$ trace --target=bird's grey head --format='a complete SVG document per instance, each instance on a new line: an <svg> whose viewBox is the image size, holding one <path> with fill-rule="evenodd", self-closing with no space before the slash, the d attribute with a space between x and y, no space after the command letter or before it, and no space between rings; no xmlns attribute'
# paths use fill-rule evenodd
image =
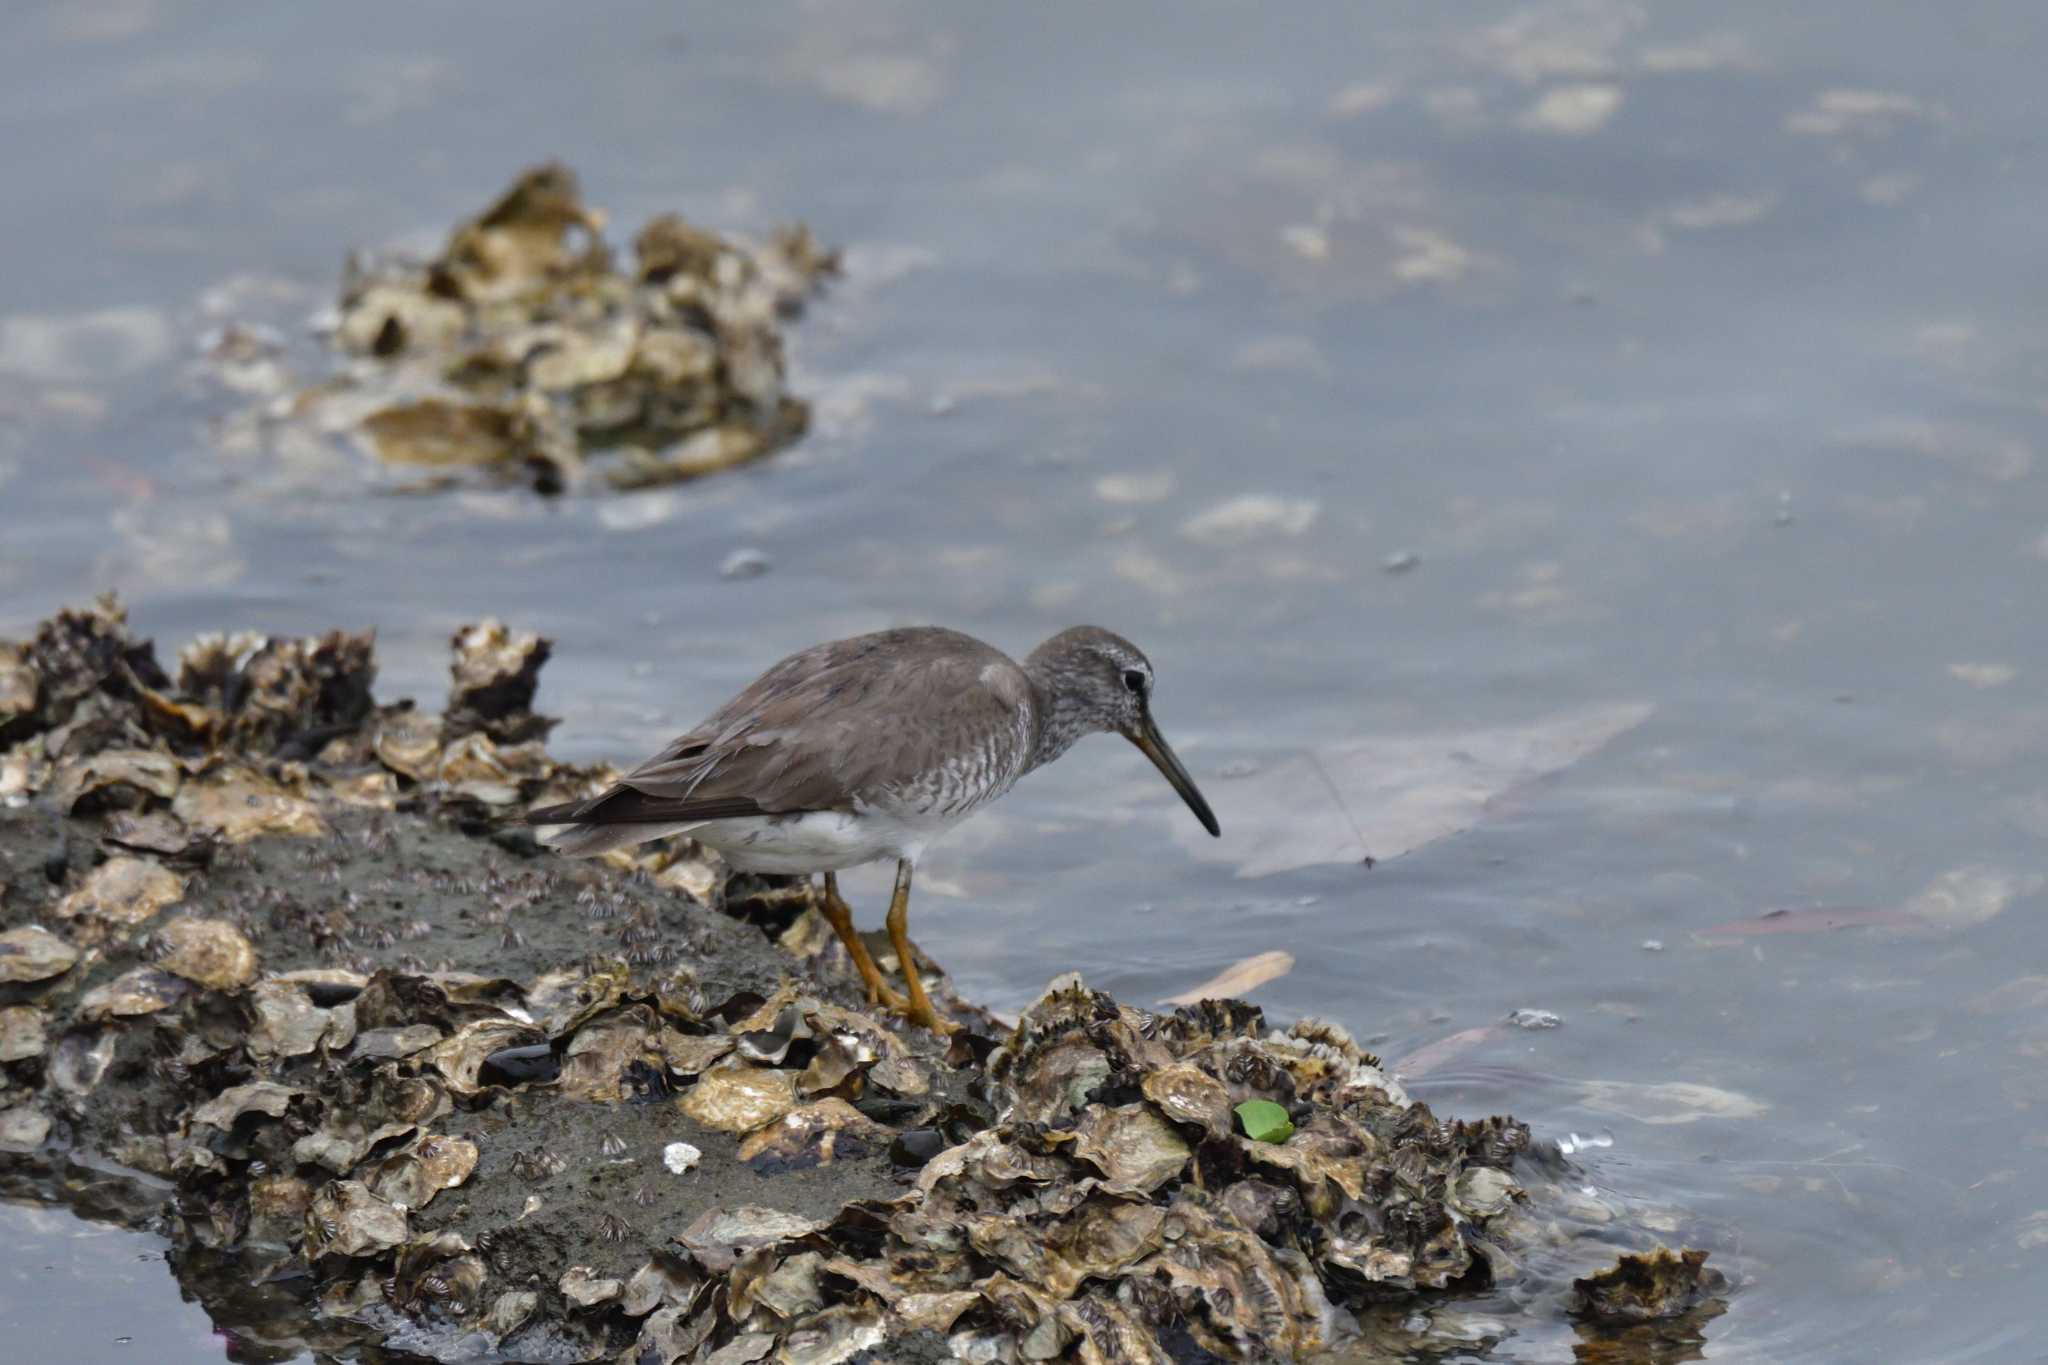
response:
<svg viewBox="0 0 2048 1365"><path fill-rule="evenodd" d="M1075 625L1045 641L1028 657L1025 667L1040 691L1044 713L1037 763L1049 762L1086 734L1101 732L1121 734L1147 754L1213 836L1221 832L1214 814L1165 741L1150 713L1155 674L1151 662L1134 644L1105 628Z"/></svg>
<svg viewBox="0 0 2048 1365"><path fill-rule="evenodd" d="M1135 645L1110 631L1094 626L1075 626L1050 638L1031 653L1027 664L1034 679L1045 689L1052 712L1047 721L1058 729L1066 744L1092 732L1133 733L1144 717L1153 685L1153 665Z"/></svg>

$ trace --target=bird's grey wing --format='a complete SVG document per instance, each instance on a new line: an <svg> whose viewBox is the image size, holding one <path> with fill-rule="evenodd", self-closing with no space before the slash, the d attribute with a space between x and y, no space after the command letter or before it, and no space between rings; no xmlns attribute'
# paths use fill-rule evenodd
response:
<svg viewBox="0 0 2048 1365"><path fill-rule="evenodd" d="M1016 666L995 650L951 631L909 629L825 643L782 660L700 725L631 771L606 793L578 805L548 808L535 822L652 823L847 809L857 794L912 780L932 765L931 749L959 743L961 736L1005 732L1028 688ZM1004 686L992 692L987 683L993 666ZM886 661L877 668L872 657L879 651Z"/></svg>
<svg viewBox="0 0 2048 1365"><path fill-rule="evenodd" d="M844 700L857 663L870 652L867 636L816 645L780 661L698 726L626 774L620 783L652 797L676 800L754 793L772 773L778 755L785 765L806 739L798 730L806 719Z"/></svg>
<svg viewBox="0 0 2048 1365"><path fill-rule="evenodd" d="M751 799L769 813L846 809L857 795L914 780L938 763L935 753L957 752L991 734L1001 738L1015 734L1016 708L1029 693L1020 670L995 650L952 632L930 631L888 641L886 660L878 666L869 657L873 636L819 647L826 654L782 675L779 665L705 724L621 780L647 796L682 800ZM991 689L989 677L1000 677L1007 686Z"/></svg>

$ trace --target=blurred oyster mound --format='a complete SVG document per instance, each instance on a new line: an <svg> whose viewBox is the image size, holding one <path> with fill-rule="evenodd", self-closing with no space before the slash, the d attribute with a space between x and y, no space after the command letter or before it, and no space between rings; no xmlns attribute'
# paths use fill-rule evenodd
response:
<svg viewBox="0 0 2048 1365"><path fill-rule="evenodd" d="M554 492L592 482L636 488L688 479L756 459L803 434L807 405L786 391L783 327L838 269L838 253L821 248L804 226L783 229L758 246L718 234L666 213L646 223L634 238L632 262L622 266L603 236L604 214L583 204L573 171L551 163L525 171L489 208L453 229L439 255L424 261L393 255L349 261L330 338L346 360L338 373L281 404L286 418L328 433L349 433L381 462L421 473L432 485L452 482L470 472Z"/></svg>

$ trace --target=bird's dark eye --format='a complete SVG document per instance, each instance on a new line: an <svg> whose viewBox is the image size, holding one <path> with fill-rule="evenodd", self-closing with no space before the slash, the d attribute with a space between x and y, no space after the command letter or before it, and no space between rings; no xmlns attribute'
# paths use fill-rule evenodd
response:
<svg viewBox="0 0 2048 1365"><path fill-rule="evenodd" d="M1122 680L1127 690L1134 694L1142 694L1146 680L1145 675L1139 670L1132 669L1123 671Z"/></svg>

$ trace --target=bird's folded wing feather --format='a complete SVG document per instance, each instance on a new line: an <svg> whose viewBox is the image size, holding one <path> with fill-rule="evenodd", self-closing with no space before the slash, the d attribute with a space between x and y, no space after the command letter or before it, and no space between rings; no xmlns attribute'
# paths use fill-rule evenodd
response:
<svg viewBox="0 0 2048 1365"><path fill-rule="evenodd" d="M959 635L924 649L893 649L884 667L872 667L870 637L821 645L792 656L769 670L718 712L632 771L607 793L575 807L554 807L533 814L593 823L655 823L848 808L855 795L913 779L930 766L931 750L964 733L1009 733L1016 704L986 683L990 663L1021 678L1021 672L999 653ZM977 647L962 651L959 640Z"/></svg>

